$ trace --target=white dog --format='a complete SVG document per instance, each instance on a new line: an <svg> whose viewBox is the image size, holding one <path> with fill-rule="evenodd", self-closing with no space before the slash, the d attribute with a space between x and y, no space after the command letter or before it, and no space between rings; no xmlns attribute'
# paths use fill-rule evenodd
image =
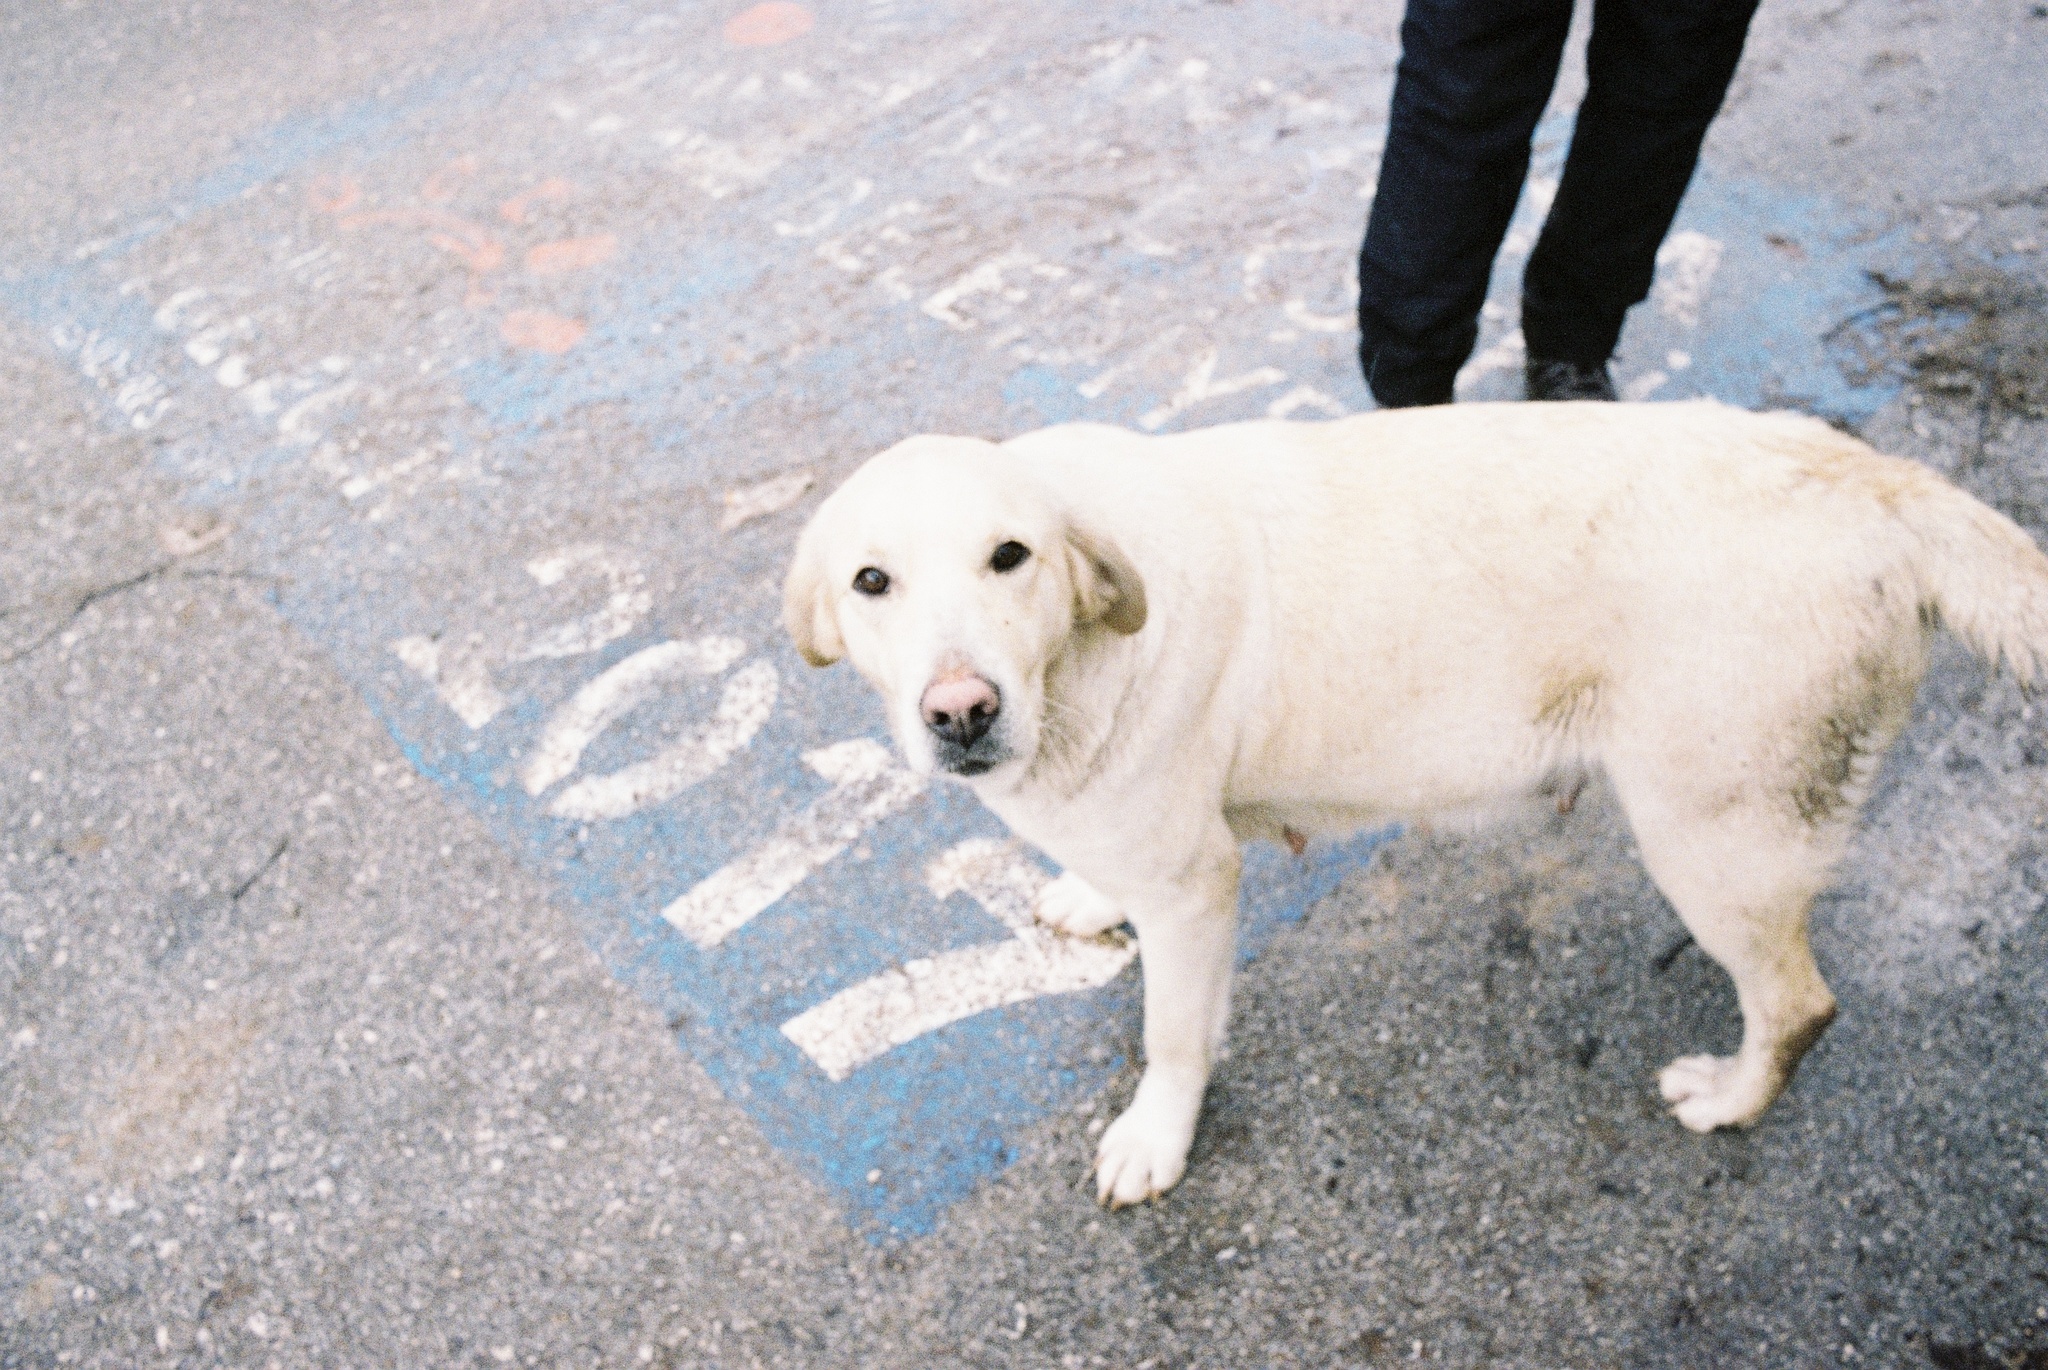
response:
<svg viewBox="0 0 2048 1370"><path fill-rule="evenodd" d="M1697 941L1734 978L1745 1030L1736 1056L1680 1058L1658 1081L1680 1123L1700 1131L1757 1120L1836 1012L1806 941L1808 905L1829 881L1883 752L1907 722L1937 623L2030 683L2048 667L2048 562L2018 527L1917 465L1882 455L1812 419L1693 404L1462 405L1372 414L1326 423L1257 422L1157 438L1090 424L1052 428L1005 442L918 436L873 458L822 504L800 539L785 590L785 620L806 660L821 666L846 656L879 691L911 765L961 776L988 807L1067 870L1040 897L1039 918L1076 936L1131 922L1144 965L1146 1067L1132 1103L1099 1140L1098 1197L1119 1206L1162 1193L1179 1180L1226 1022L1242 840L1344 832L1403 818L1475 813L1607 774L1631 822L1647 867Z"/></svg>

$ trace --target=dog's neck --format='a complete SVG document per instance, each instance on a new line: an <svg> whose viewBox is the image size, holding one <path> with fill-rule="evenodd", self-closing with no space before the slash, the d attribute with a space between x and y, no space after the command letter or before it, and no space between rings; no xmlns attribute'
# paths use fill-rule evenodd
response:
<svg viewBox="0 0 2048 1370"><path fill-rule="evenodd" d="M1047 665L1044 681L1044 714L1040 725L1038 747L1018 786L1057 800L1071 800L1112 763L1123 731L1118 725L1142 672L1132 670L1129 660L1137 651L1137 639L1091 626L1077 629L1064 650Z"/></svg>

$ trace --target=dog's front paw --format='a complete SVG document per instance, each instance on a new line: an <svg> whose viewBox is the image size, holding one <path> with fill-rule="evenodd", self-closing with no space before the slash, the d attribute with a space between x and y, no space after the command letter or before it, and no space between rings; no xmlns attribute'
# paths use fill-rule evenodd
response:
<svg viewBox="0 0 2048 1370"><path fill-rule="evenodd" d="M1117 905L1077 876L1067 872L1051 881L1041 889L1035 901L1034 912L1038 921L1066 935L1083 938L1094 937L1124 922L1125 916Z"/></svg>
<svg viewBox="0 0 2048 1370"><path fill-rule="evenodd" d="M1660 1092L1673 1106L1671 1112L1682 1125L1698 1133L1729 1126L1744 1126L1756 1120L1766 1109L1774 1095L1765 1072L1747 1064L1742 1058L1701 1055L1677 1059L1659 1073Z"/></svg>
<svg viewBox="0 0 2048 1370"><path fill-rule="evenodd" d="M1137 1100L1107 1128L1099 1143L1094 1164L1099 1203L1117 1209L1164 1194L1182 1178L1193 1135L1196 1110L1157 1097L1148 1098L1142 1086Z"/></svg>

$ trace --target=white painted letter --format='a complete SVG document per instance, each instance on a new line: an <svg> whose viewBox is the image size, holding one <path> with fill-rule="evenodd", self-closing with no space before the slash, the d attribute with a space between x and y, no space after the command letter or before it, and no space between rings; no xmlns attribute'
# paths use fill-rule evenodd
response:
<svg viewBox="0 0 2048 1370"><path fill-rule="evenodd" d="M586 820L619 818L666 801L717 772L731 757L748 744L771 715L779 690L779 680L773 665L758 660L740 669L727 683L712 721L700 730L671 744L653 757L604 776L586 778L564 790L549 806L549 812L565 818Z"/></svg>
<svg viewBox="0 0 2048 1370"><path fill-rule="evenodd" d="M1010 939L921 958L852 986L788 1021L781 1029L831 1080L841 1081L867 1062L926 1033L989 1010L1051 994L1071 993L1098 987L1115 978L1138 952L1135 942L1069 938L1035 922L1031 902L1049 877L1011 843L977 838L951 848L928 867L927 884L938 898L965 891L1017 934Z"/></svg>
<svg viewBox="0 0 2048 1370"><path fill-rule="evenodd" d="M664 684L682 675L708 675L722 671L744 654L745 645L734 638L711 637L690 643L667 641L639 651L614 665L587 684L550 719L537 746L521 769L520 780L529 795L537 795L572 772L588 743L620 717L652 698Z"/></svg>
<svg viewBox="0 0 2048 1370"><path fill-rule="evenodd" d="M1184 379L1181 389L1166 403L1141 417L1138 424L1148 431L1156 431L1193 405L1244 391L1278 384L1286 380L1286 373L1270 366L1262 366L1236 376L1220 380L1215 379L1219 355L1217 349L1211 348L1204 352Z"/></svg>
<svg viewBox="0 0 2048 1370"><path fill-rule="evenodd" d="M833 784L832 790L783 824L764 846L720 869L666 907L662 915L700 947L709 949L762 912L851 845L867 827L905 806L925 791L925 780L896 764L881 743L858 737L805 754L804 763Z"/></svg>
<svg viewBox="0 0 2048 1370"><path fill-rule="evenodd" d="M527 572L544 588L558 584L573 570L587 566L607 578L611 591L604 605L585 617L559 626L534 638L520 655L525 660L568 657L591 652L629 633L637 620L651 609L651 596L641 587L645 576L624 559L602 546L582 543L528 563Z"/></svg>
<svg viewBox="0 0 2048 1370"><path fill-rule="evenodd" d="M471 729L481 728L510 704L491 682L487 663L475 653L447 654L438 640L424 635L413 635L391 642L391 649L402 662L433 685L440 698Z"/></svg>

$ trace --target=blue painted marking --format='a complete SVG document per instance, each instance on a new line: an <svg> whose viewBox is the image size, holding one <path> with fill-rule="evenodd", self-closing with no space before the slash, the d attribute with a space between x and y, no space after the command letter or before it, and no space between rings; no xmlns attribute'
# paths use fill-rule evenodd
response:
<svg viewBox="0 0 2048 1370"><path fill-rule="evenodd" d="M1307 384L1350 408L1365 406L1349 336L1291 324L1281 305L1340 316L1386 99L1385 76L1346 88L1359 71L1385 73L1388 54L1260 5L1119 22L1157 33L1148 48L1103 32L1094 9L1070 2L1036 14L1027 40L971 9L916 13L864 41L863 74L910 70L930 59L937 84L895 106L845 84L827 92L861 117L673 221L635 209L650 194L676 194L670 144L648 139L661 110L600 146L541 108L555 97L592 117L608 78L523 49L481 58L396 100L285 124L87 258L0 272L0 299L75 365L97 369L110 423L131 423L120 388L145 372L174 391L151 433L162 465L193 499L233 505L246 542L278 572L285 617L330 654L419 771L480 817L507 851L559 889L587 942L619 978L676 1022L679 1039L765 1132L877 1238L928 1231L943 1210L1007 1163L1019 1131L1102 1083L1118 1065L1138 1010L1130 972L1102 991L1040 1000L954 1023L830 1082L778 1031L794 1015L867 978L922 956L1008 934L967 897L933 898L922 871L941 850L999 833L965 791L945 787L872 826L852 848L709 952L679 937L660 910L828 790L798 759L850 736L883 737L878 705L847 670L811 672L777 627L776 585L800 509L722 533L721 492L803 464L825 479L911 431L997 434L1078 418L1134 423L1177 392L1205 347L1218 349L1216 380L1276 366L1288 379L1189 407L1171 427L1256 415L1284 391ZM515 230L493 302L467 309L459 273L428 277L418 334L346 334L359 386L320 420L335 442L312 457L181 352L187 336L151 318L170 292L187 284L269 308L250 351L278 378L284 405L340 380L318 368L325 342L297 337L300 288L279 262L200 251L224 237L333 245L405 274L408 237L352 238L294 198L241 193L347 171L381 204L404 204L406 167L483 147L531 181L561 173L586 183L585 221L621 204L619 256L574 278L527 280L518 275ZM1864 237L1839 207L1708 172L1688 200L1679 225L1723 245L1697 325L1642 309L1624 344L1623 382L1656 369L1670 372L1658 394L1791 404L1853 419L1872 413L1897 380L1871 368L1845 370L1820 342L1838 322L1878 303L1864 268L1898 245ZM556 709L601 670L662 639L729 633L775 666L780 702L762 731L714 779L657 808L591 825L554 818L516 782L520 760ZM580 585L545 595L520 568L593 524L645 568L652 610L601 651L564 660L498 661L491 672L510 707L475 731L396 658L391 643L425 633L453 647L478 628L511 632L484 607L522 605L515 618L579 612L594 602ZM1368 835L1301 860L1262 847L1247 855L1244 956L1301 916L1384 836ZM723 677L693 683L636 712L590 745L578 775L629 764L712 709ZM513 351L497 325L509 309L542 309L590 321L583 341L559 358ZM1203 111L1239 104L1197 156L1102 175L1076 149L1115 141L1186 152ZM731 55L702 40L655 54L687 78L831 60L830 51ZM1053 127L1039 163L981 164L947 151L1039 118ZM959 299L956 328L931 302L979 265L1027 248L1045 270L1016 264L1013 277ZM915 290L890 289L881 223L908 225ZM377 471L427 443L429 499ZM421 380L407 345L434 331L454 363ZM316 460L341 463L370 483L359 505L335 493ZM1511 317L1520 259L1502 258L1494 296ZM825 8L818 32L866 33L853 9ZM1046 32L1086 35L1045 75ZM851 273L821 256L832 233L851 234L840 258L876 260ZM1246 254L1269 236L1289 241L1254 280ZM625 53L634 39L626 17L589 31ZM986 32L990 50L949 67L939 60ZM1252 98L1268 76L1315 99ZM604 415L602 449L563 436ZM1088 209L1081 189L1128 196L1124 208ZM417 415L401 439L378 427L395 408ZM1512 371L1482 381L1478 395L1515 393ZM552 35L548 50L576 51L582 29ZM1539 174L1561 154L1551 125Z"/></svg>
<svg viewBox="0 0 2048 1370"><path fill-rule="evenodd" d="M1842 321L1874 306L1881 297L1869 276L1871 263L1895 260L1912 249L1903 229L1874 232L1853 212L1809 194L1749 178L1722 178L1703 165L1681 208L1671 236L1699 232L1723 249L1696 325L1671 319L1649 301L1633 310L1613 366L1619 385L1661 371L1669 378L1646 397L1665 401L1704 396L1750 408L1792 408L1855 424L1866 420L1899 392L1900 377L1885 371L1844 365L1844 356L1820 344ZM1496 266L1489 298L1506 316L1481 332L1480 353L1516 325L1527 248L1503 253ZM1558 177L1569 140L1572 118L1553 115L1538 129L1531 177ZM1473 399L1520 398L1520 368L1496 372L1462 396ZM1526 194L1509 232L1531 245L1543 215ZM1690 359L1682 369L1669 365L1674 351Z"/></svg>

